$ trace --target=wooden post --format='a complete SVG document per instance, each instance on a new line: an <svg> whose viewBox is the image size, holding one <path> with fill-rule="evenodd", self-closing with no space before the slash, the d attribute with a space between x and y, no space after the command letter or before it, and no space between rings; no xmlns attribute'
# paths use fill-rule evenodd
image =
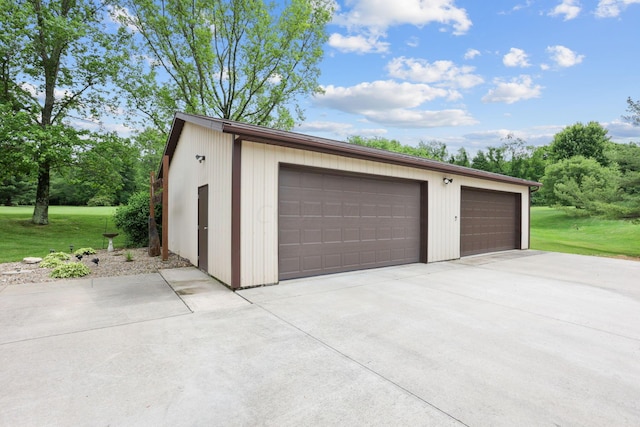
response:
<svg viewBox="0 0 640 427"><path fill-rule="evenodd" d="M155 209L154 196L155 192L154 187L154 173L152 170L150 173L150 203L149 207L150 217L155 218Z"/></svg>
<svg viewBox="0 0 640 427"><path fill-rule="evenodd" d="M168 227L168 218L169 210L168 205L169 179L169 156L164 154L163 161L163 180L162 203L162 260L164 261L168 260L168 236L169 232Z"/></svg>

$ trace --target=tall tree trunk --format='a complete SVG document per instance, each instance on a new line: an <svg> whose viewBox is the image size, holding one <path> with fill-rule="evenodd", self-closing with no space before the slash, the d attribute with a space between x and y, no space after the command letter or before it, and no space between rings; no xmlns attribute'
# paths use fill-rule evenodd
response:
<svg viewBox="0 0 640 427"><path fill-rule="evenodd" d="M50 191L50 166L48 162L40 165L38 172L38 180L36 194L36 200L32 220L33 223L39 225L48 225L49 189Z"/></svg>

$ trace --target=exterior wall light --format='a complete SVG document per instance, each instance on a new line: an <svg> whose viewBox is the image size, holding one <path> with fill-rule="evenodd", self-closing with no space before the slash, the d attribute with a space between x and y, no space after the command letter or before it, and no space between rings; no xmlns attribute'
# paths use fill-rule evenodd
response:
<svg viewBox="0 0 640 427"><path fill-rule="evenodd" d="M201 162L205 161L206 157L204 155L200 155L196 154L195 158L200 162L198 163L203 163Z"/></svg>
<svg viewBox="0 0 640 427"><path fill-rule="evenodd" d="M453 182L453 180L454 179L445 177L444 179L443 177L443 183L445 184L449 184Z"/></svg>

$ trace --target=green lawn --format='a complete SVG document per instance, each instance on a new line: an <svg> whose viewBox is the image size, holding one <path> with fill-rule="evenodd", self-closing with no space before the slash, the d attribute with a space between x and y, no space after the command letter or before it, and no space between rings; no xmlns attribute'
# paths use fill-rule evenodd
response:
<svg viewBox="0 0 640 427"><path fill-rule="evenodd" d="M71 244L76 249L83 247L91 247L95 249L107 248L108 242L102 235L105 231L105 221L107 221L107 232L118 232L113 224L112 217L116 207L84 207L50 206L49 211L49 226L38 226L30 223L33 207L0 207L0 262L7 262L18 261L27 256L43 256L49 253L50 249L68 252ZM114 245L121 248L125 237L121 234L114 239Z"/></svg>
<svg viewBox="0 0 640 427"><path fill-rule="evenodd" d="M581 254L607 256L623 255L631 257L640 257L640 224L635 224L629 221L615 220L607 220L595 218L579 218L571 217L561 210L544 207L532 207L531 212L531 248L540 250Z"/></svg>
<svg viewBox="0 0 640 427"><path fill-rule="evenodd" d="M108 221L107 232L117 232L111 218L116 207L81 207L51 206L49 212L50 224L46 226L37 226L30 223L33 207L0 207L0 262L18 261L27 256L45 256L51 249L68 252L71 244L76 249L83 247L105 248L109 241L101 236L105 230L105 221ZM574 218L559 210L543 207L532 207L531 212L531 249L592 255L640 257L640 225L625 221L606 220L593 218ZM125 237L121 234L113 240L116 247L122 247Z"/></svg>

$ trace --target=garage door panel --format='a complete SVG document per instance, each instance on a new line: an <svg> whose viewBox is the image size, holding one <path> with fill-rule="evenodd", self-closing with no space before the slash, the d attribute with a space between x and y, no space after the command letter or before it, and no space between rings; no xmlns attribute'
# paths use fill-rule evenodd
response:
<svg viewBox="0 0 640 427"><path fill-rule="evenodd" d="M299 277L414 262L420 260L420 183L407 181L391 181L355 175L341 175L305 169L282 168L280 173L279 200L279 260L280 279Z"/></svg>
<svg viewBox="0 0 640 427"><path fill-rule="evenodd" d="M466 188L462 188L461 193L461 256L520 248L520 218L521 195L517 193L500 192Z"/></svg>

